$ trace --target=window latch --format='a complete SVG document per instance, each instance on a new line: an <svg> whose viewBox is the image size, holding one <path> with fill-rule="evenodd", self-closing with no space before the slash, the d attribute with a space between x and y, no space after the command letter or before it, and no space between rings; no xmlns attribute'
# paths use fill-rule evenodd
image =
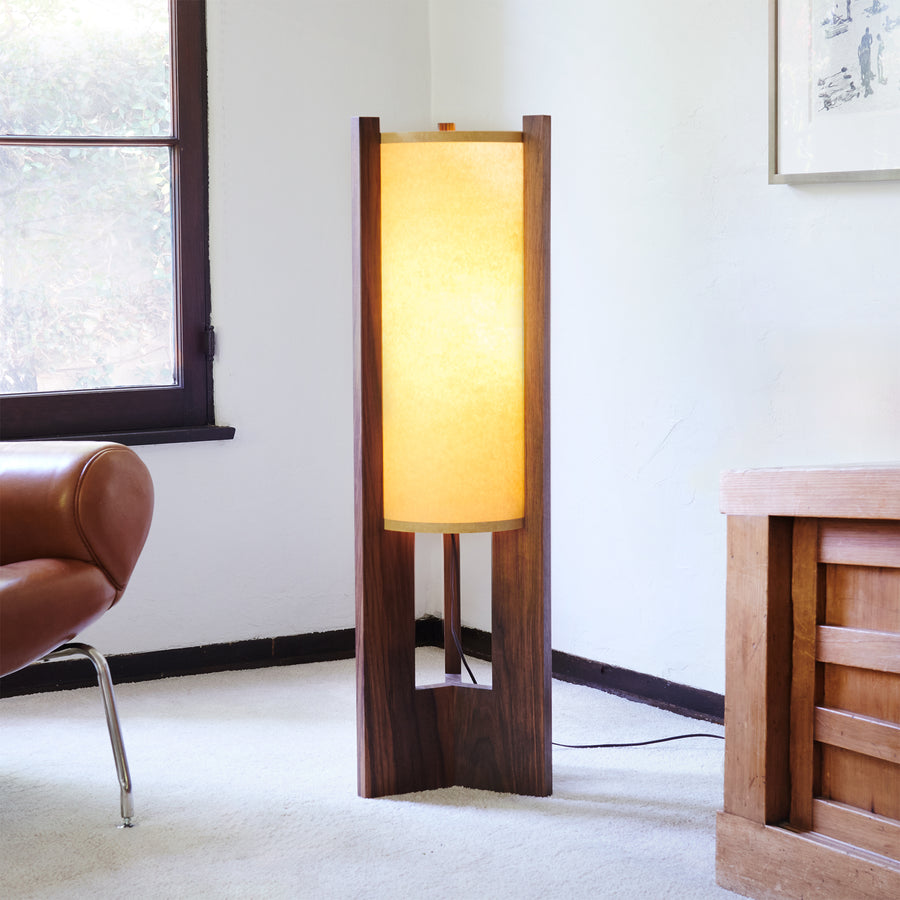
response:
<svg viewBox="0 0 900 900"><path fill-rule="evenodd" d="M205 335L205 347L207 360L211 361L214 359L216 348L216 339L214 327L210 324L207 324L204 329Z"/></svg>

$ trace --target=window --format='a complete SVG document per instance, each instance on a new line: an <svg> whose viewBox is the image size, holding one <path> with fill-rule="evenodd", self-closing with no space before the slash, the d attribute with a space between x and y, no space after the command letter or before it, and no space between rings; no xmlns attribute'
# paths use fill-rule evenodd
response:
<svg viewBox="0 0 900 900"><path fill-rule="evenodd" d="M212 401L213 334L209 322L205 16L204 0L17 0L0 5L0 438L99 436L135 443L226 438L234 429L215 428Z"/></svg>

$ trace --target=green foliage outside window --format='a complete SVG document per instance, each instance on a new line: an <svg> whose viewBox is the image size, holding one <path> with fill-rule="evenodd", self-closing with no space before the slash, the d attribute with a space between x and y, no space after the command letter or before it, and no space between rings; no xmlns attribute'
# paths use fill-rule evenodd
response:
<svg viewBox="0 0 900 900"><path fill-rule="evenodd" d="M171 152L168 146L103 146L101 138L166 138L171 132L168 0L12 0L0 6L0 394L173 384L175 371ZM2 143L3 136L37 136L48 142Z"/></svg>

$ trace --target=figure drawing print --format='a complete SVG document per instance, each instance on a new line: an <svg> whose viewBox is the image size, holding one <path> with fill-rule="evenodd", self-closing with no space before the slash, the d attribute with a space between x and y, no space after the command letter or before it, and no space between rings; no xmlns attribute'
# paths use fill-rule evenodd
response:
<svg viewBox="0 0 900 900"><path fill-rule="evenodd" d="M811 0L812 33L811 104L814 116L839 116L871 112L900 112L900 0Z"/></svg>

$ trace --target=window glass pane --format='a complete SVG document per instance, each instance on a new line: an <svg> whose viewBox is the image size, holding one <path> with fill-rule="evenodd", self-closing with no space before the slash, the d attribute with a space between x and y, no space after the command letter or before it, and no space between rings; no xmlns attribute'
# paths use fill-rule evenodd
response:
<svg viewBox="0 0 900 900"><path fill-rule="evenodd" d="M171 134L168 0L6 0L0 4L0 135L74 135L154 136Z"/></svg>
<svg viewBox="0 0 900 900"><path fill-rule="evenodd" d="M47 392L129 386L171 385L176 382L174 297L172 263L171 172L169 148L113 148L0 146L0 274L0 393Z"/></svg>

